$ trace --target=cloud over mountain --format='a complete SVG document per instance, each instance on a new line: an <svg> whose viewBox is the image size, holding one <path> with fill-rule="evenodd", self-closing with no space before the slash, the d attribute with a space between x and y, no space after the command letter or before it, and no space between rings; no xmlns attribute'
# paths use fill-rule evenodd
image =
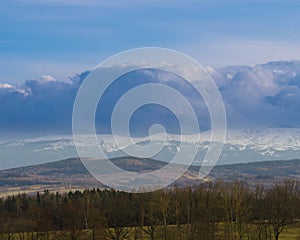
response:
<svg viewBox="0 0 300 240"><path fill-rule="evenodd" d="M245 117L250 120L251 124L255 126L270 127L300 127L300 110L299 98L300 96L300 88L296 85L300 82L295 80L300 77L300 62L291 61L289 62L273 62L266 64L246 68L235 73L227 84L223 86L222 93L224 99L233 109L240 113Z"/></svg>
<svg viewBox="0 0 300 240"><path fill-rule="evenodd" d="M253 66L234 66L217 69L206 68L218 85L226 107L229 128L252 127L300 127L300 61L287 61L285 62L272 62L265 64ZM43 76L37 79L29 80L21 84L13 85L4 82L0 83L0 135L24 133L54 134L71 132L72 114L73 105L76 95L81 83L89 72L85 72L72 78L69 82L59 81L50 76ZM122 76L120 80L115 81L101 99L96 117L96 128L104 132L110 132L110 119L113 107L121 96L130 89L140 84L151 82L166 84L176 89L187 98L194 108L200 121L200 129L208 129L210 125L209 115L203 100L191 85L187 84L184 80L173 74L155 70L147 69L138 71ZM132 128L145 134L151 125L157 123L167 126L167 130L171 132L177 132L179 127L177 119L169 110L155 105L141 107L132 118Z"/></svg>

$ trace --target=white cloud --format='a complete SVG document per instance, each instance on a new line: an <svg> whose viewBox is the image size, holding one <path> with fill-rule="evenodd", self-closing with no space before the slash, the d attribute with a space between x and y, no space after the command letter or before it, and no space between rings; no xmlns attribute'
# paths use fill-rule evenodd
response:
<svg viewBox="0 0 300 240"><path fill-rule="evenodd" d="M15 87L13 85L5 83L0 83L0 88L5 89L12 89Z"/></svg>
<svg viewBox="0 0 300 240"><path fill-rule="evenodd" d="M55 82L57 81L55 78L49 75L42 75L42 76L36 79L36 81L37 81L42 84L44 83Z"/></svg>
<svg viewBox="0 0 300 240"><path fill-rule="evenodd" d="M300 97L300 86L297 85L300 74L300 62L282 62L243 68L233 67L231 71L228 67L224 71L232 72L232 78L221 86L221 93L224 99L227 112L229 126L234 128L254 126L269 127L299 127L300 111L299 105ZM36 79L26 81L25 83L16 85L4 83L0 83L0 130L15 131L21 130L56 131L62 133L67 129L71 129L72 108L78 88L85 75L77 76L76 81L71 82L57 81L52 76L46 75ZM178 77L175 81L173 76L156 71L139 70L143 72L129 76L125 74L124 79L115 85L116 89L111 89L103 99L103 111L100 115L103 119L98 123L109 128L111 110L118 99L136 83L130 81L138 80L137 85L149 82L159 82L173 87L182 93L186 98L197 110L201 126L209 127L210 119L205 105L201 98L191 87L186 85ZM139 130L145 130L145 124L156 122L161 120L170 127L177 126L171 117L162 110L154 108L150 110L145 109L139 116L134 126ZM214 72L211 68L209 72ZM237 74L233 71L240 72Z"/></svg>

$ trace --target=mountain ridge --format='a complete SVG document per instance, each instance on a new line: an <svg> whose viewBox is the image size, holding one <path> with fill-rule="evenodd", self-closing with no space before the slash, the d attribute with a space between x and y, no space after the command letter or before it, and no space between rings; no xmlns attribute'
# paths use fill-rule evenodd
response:
<svg viewBox="0 0 300 240"><path fill-rule="evenodd" d="M243 162L273 160L286 160L300 157L300 129L276 128L278 129L268 128L266 129L228 129L227 135L223 151L217 164L219 165ZM23 166L56 161L69 158L76 157L77 154L72 135L56 136L19 140L0 144L0 155L2 159L1 165L2 169L6 169ZM146 145L150 138L134 138L136 139L121 138L118 146L111 135L98 135L98 143L109 158L114 158L127 156L121 151L130 146L132 140L141 146ZM164 144L165 147L157 157L156 160L170 161L178 151L180 140L180 135L170 135L165 143L158 133L157 135L152 136L153 145ZM201 165L210 142L210 132L206 131L195 135L191 135L185 138L187 142L184 144L199 144L198 152L194 164ZM80 143L83 146L91 146L92 142L88 138Z"/></svg>

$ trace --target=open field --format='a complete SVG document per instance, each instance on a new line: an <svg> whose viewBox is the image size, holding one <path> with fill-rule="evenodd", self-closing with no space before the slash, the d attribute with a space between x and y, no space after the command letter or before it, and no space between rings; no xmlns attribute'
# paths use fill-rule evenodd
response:
<svg viewBox="0 0 300 240"><path fill-rule="evenodd" d="M65 230L61 231L37 232L26 232L6 234L0 234L0 240L8 239L7 236L11 240L72 240L72 232L70 231ZM110 232L114 232L118 230L112 228L106 230L102 229L94 230L77 230L75 240L99 240L106 239L110 240L114 239L110 236ZM152 240L150 235L146 233L148 227L144 225L144 228L138 227L130 227L126 228L127 238L121 238L119 239L134 240ZM297 223L292 224L284 229L278 240L300 240L300 221L295 222ZM169 225L167 228L167 240L172 240L176 239L181 240L188 240L187 225L181 227L179 235L174 225ZM165 240L164 235L164 226L156 226L155 240ZM220 223L216 235L216 239L221 240L225 239L223 232L223 223ZM249 239L246 234L242 240ZM256 229L253 226L249 228ZM273 237L265 239L274 239ZM254 237L250 239L258 239ZM199 239L196 236L195 239Z"/></svg>

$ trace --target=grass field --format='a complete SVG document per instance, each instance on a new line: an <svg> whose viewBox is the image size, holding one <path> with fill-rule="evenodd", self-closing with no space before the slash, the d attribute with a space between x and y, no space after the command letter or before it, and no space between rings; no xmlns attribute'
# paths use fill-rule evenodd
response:
<svg viewBox="0 0 300 240"><path fill-rule="evenodd" d="M298 222L294 224L283 230L282 234L279 239L282 240L290 240L295 239L300 240L300 222Z"/></svg>
<svg viewBox="0 0 300 240"><path fill-rule="evenodd" d="M126 228L114 229L112 228L104 230L95 230L93 239L93 230L79 230L77 229L73 231L69 230L60 231L38 232L7 233L1 234L0 236L0 240L63 240L105 240L138 240L136 239L145 240L151 240L150 234L148 234L139 227L130 227ZM279 238L279 240L300 240L300 221L297 221L295 224L291 225L284 229ZM176 238L176 226L172 225L167 227L167 240L187 240L186 226L182 226L181 231L180 238ZM166 240L163 236L164 227L157 226L155 230L155 239L160 240ZM126 233L127 237L114 238L111 236L120 231ZM221 223L218 230L217 239L225 239L222 236L222 223ZM246 235L243 239L247 240L258 239L256 238L249 238ZM268 240L275 239L272 235L271 238L265 238ZM208 238L202 238L200 239L211 240Z"/></svg>

